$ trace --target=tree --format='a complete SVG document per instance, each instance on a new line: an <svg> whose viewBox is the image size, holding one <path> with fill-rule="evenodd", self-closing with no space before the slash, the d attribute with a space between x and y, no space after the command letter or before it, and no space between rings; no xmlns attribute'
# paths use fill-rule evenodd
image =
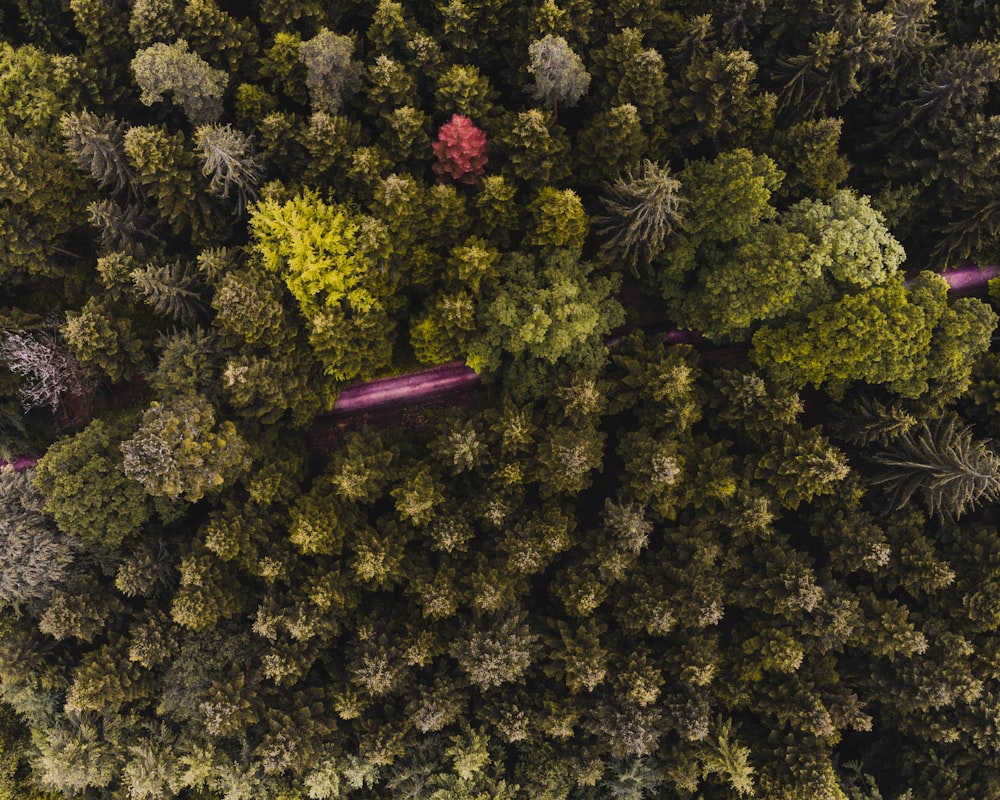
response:
<svg viewBox="0 0 1000 800"><path fill-rule="evenodd" d="M420 362L426 364L441 364L463 356L467 353L469 340L475 330L476 312L476 301L466 292L460 291L453 294L441 294L428 301L425 312L411 319L410 341L415 354Z"/></svg>
<svg viewBox="0 0 1000 800"><path fill-rule="evenodd" d="M1000 457L989 446L990 442L974 439L971 426L963 426L957 417L950 415L934 422L922 421L918 427L901 435L889 449L875 454L872 459L883 467L872 480L873 484L885 486L895 508L904 508L916 492L921 494L929 512L945 520L954 520L973 510L982 503L1000 498Z"/></svg>
<svg viewBox="0 0 1000 800"><path fill-rule="evenodd" d="M621 306L610 296L616 285L610 278L591 275L595 265L579 260L575 252L563 248L532 256L525 253L509 253L502 257L499 282L483 294L477 331L471 340L469 362L477 371L493 371L500 365L503 354L541 360L554 364L563 359L571 363L600 362L603 348L600 337L624 320Z"/></svg>
<svg viewBox="0 0 1000 800"><path fill-rule="evenodd" d="M644 32L635 27L626 27L608 36L606 45L594 54L595 87L600 87L602 106L607 108L628 104L635 105L655 147L662 143L666 135L663 125L669 100L663 55L654 47L644 47Z"/></svg>
<svg viewBox="0 0 1000 800"><path fill-rule="evenodd" d="M120 193L127 189L136 192L135 176L126 158L124 147L124 137L126 126L124 122L111 118L101 117L88 111L67 113L60 119L60 128L67 151L82 171L89 173L92 179L102 188L110 188L113 193Z"/></svg>
<svg viewBox="0 0 1000 800"><path fill-rule="evenodd" d="M314 193L306 193L282 203L270 198L257 204L251 210L250 229L254 239L252 247L260 256L266 269L279 274L298 303L309 330L311 342L328 373L340 381L370 375L390 360L393 326L389 312L393 307L394 278L379 268L379 254L368 250L362 238L366 221L343 207L325 203Z"/></svg>
<svg viewBox="0 0 1000 800"><path fill-rule="evenodd" d="M430 142L429 132L430 126L430 118L425 112L411 105L404 105L394 109L385 116L386 136L385 144L389 153L399 161L406 161L426 152Z"/></svg>
<svg viewBox="0 0 1000 800"><path fill-rule="evenodd" d="M789 127L774 131L773 148L769 151L779 167L787 175L781 191L790 196L810 196L825 200L832 196L842 182L847 178L850 167L848 160L839 152L843 121L835 117L826 117L816 120L804 120Z"/></svg>
<svg viewBox="0 0 1000 800"><path fill-rule="evenodd" d="M529 61L528 70L534 77L534 84L529 90L535 99L551 106L556 114L560 102L566 107L575 106L588 89L591 79L580 58L570 47L567 41L561 36L547 35L543 38L533 42L528 46Z"/></svg>
<svg viewBox="0 0 1000 800"><path fill-rule="evenodd" d="M25 411L40 407L48 407L54 415L69 401L75 400L83 403L96 388L96 380L75 358L57 332L43 330L35 333L8 333L0 338L0 356L6 363L7 368L22 377L20 393Z"/></svg>
<svg viewBox="0 0 1000 800"><path fill-rule="evenodd" d="M39 782L45 789L58 792L75 793L91 787L101 789L111 783L119 771L121 758L110 743L104 739L94 721L81 719L73 720L66 718L58 725L40 732L36 768Z"/></svg>
<svg viewBox="0 0 1000 800"><path fill-rule="evenodd" d="M67 312L66 320L60 328L61 335L77 360L86 367L95 367L115 382L132 377L144 359L143 343L134 330L132 320L124 314L120 306L105 298L91 297L80 310Z"/></svg>
<svg viewBox="0 0 1000 800"><path fill-rule="evenodd" d="M827 201L806 199L797 203L781 215L779 222L789 230L809 237L808 272L827 276L836 288L864 288L883 283L898 270L905 258L905 252L886 227L884 217L871 206L870 198L848 190L839 190Z"/></svg>
<svg viewBox="0 0 1000 800"><path fill-rule="evenodd" d="M170 133L163 125L134 126L125 133L124 146L126 155L144 192L155 204L155 215L170 226L175 235L187 235L199 246L218 243L212 240L226 230L217 209L213 208L205 194L201 167L194 153L189 149L183 131Z"/></svg>
<svg viewBox="0 0 1000 800"><path fill-rule="evenodd" d="M816 302L809 296L821 282L821 274L809 261L809 242L805 235L791 231L779 223L761 223L754 235L729 252L698 270L698 284L675 303L672 313L680 325L693 328L715 340L737 340L746 338L755 323L763 320L767 321L803 311Z"/></svg>
<svg viewBox="0 0 1000 800"><path fill-rule="evenodd" d="M367 112L375 116L387 114L393 109L405 106L412 101L416 91L416 82L404 65L384 54L380 54L366 72L366 82L365 95L368 101Z"/></svg>
<svg viewBox="0 0 1000 800"><path fill-rule="evenodd" d="M115 426L97 418L77 434L57 440L39 460L34 477L34 484L44 499L43 509L50 514L61 531L79 538L85 545L117 547L128 537L138 532L152 517L153 507L140 486L126 477L118 447L122 437L122 422Z"/></svg>
<svg viewBox="0 0 1000 800"><path fill-rule="evenodd" d="M121 444L124 474L141 484L150 495L176 499L182 496L189 502L196 502L207 493L217 491L249 467L248 445L231 422L225 421L216 429L214 408L202 395L188 393L171 398L165 402L153 401L144 413L138 430Z"/></svg>
<svg viewBox="0 0 1000 800"><path fill-rule="evenodd" d="M472 117L482 120L488 119L498 95L492 88L488 78L480 73L477 67L470 65L456 64L446 70L438 77L435 92L435 108L442 112L452 112L458 115Z"/></svg>
<svg viewBox="0 0 1000 800"><path fill-rule="evenodd" d="M512 614L484 626L471 627L451 644L449 651L472 683L482 691L520 679L535 660L539 635L532 632L521 614Z"/></svg>
<svg viewBox="0 0 1000 800"><path fill-rule="evenodd" d="M832 445L813 428L805 432L786 433L782 442L764 455L758 463L756 477L762 477L773 486L782 505L794 510L803 502L808 502L818 495L836 492L849 473L850 469L843 453Z"/></svg>
<svg viewBox="0 0 1000 800"><path fill-rule="evenodd" d="M606 214L598 218L600 234L609 237L602 246L621 255L636 275L639 264L647 265L662 252L670 235L683 224L684 199L681 195L681 182L671 175L669 167L646 159L642 164L641 171L636 175L629 169L611 184L606 185L609 196L601 198Z"/></svg>
<svg viewBox="0 0 1000 800"><path fill-rule="evenodd" d="M305 65L307 72L306 83L314 109L332 114L338 114L345 102L361 87L362 66L352 60L355 44L351 37L336 34L324 27L312 38L302 42L299 48L301 62Z"/></svg>
<svg viewBox="0 0 1000 800"><path fill-rule="evenodd" d="M580 182L598 185L616 181L621 175L638 169L649 150L649 140L643 129L637 107L632 104L623 104L596 114L587 122L579 134L576 147Z"/></svg>
<svg viewBox="0 0 1000 800"><path fill-rule="evenodd" d="M542 188L528 206L528 210L532 213L532 226L525 240L527 244L535 246L565 248L571 251L582 252L588 229L588 219L581 200L577 193L570 189L560 190L548 186Z"/></svg>
<svg viewBox="0 0 1000 800"><path fill-rule="evenodd" d="M505 246L518 229L519 209L514 200L517 189L515 185L502 175L488 175L481 181L474 202L477 212L477 233L487 238L497 246Z"/></svg>
<svg viewBox="0 0 1000 800"><path fill-rule="evenodd" d="M31 274L51 276L62 270L67 257L76 258L75 252L66 248L64 239L82 225L85 184L53 136L22 134L13 133L0 121L0 253L0 277L6 282Z"/></svg>
<svg viewBox="0 0 1000 800"><path fill-rule="evenodd" d="M709 53L699 54L685 68L678 87L677 114L686 138L692 145L707 139L723 146L746 146L760 140L771 126L776 97L768 93L755 93L758 67L747 50L714 50Z"/></svg>
<svg viewBox="0 0 1000 800"><path fill-rule="evenodd" d="M744 338L758 320L772 321L789 316L800 316L846 292L881 284L897 272L905 254L867 198L842 189L828 201L803 200L784 211L774 222L764 222L736 239L728 247L706 250L707 263L699 264L697 285L677 300L673 312L678 323L698 329L710 337Z"/></svg>
<svg viewBox="0 0 1000 800"><path fill-rule="evenodd" d="M194 140L204 160L203 175L210 178L209 189L222 199L228 199L231 193L235 195L235 214L240 215L244 212L248 201L256 198L256 189L264 174L263 168L256 158L251 140L248 136L228 125L204 125L196 129Z"/></svg>
<svg viewBox="0 0 1000 800"><path fill-rule="evenodd" d="M506 154L506 159L503 163L504 172L525 183L535 182L539 185L557 185L571 174L567 156L571 147L564 128L556 124L552 117L535 108L506 117L495 138Z"/></svg>
<svg viewBox="0 0 1000 800"><path fill-rule="evenodd" d="M129 33L138 45L142 47L171 38L176 35L181 12L181 4L176 0L136 0L131 9L129 24Z"/></svg>
<svg viewBox="0 0 1000 800"><path fill-rule="evenodd" d="M41 512L43 501L38 491L32 484L34 470L26 470L19 473L8 465L0 469L0 533L0 598L6 605L48 599L68 574L75 555L72 540L59 532Z"/></svg>
<svg viewBox="0 0 1000 800"><path fill-rule="evenodd" d="M485 173L485 165L489 159L487 155L489 148L485 133L474 125L471 119L460 114L454 114L450 121L440 127L437 140L431 144L438 161L432 166L434 171L442 181L446 176L462 183L473 184Z"/></svg>
<svg viewBox="0 0 1000 800"><path fill-rule="evenodd" d="M988 347L988 334L996 326L996 318L979 303L948 309L946 283L939 276L924 271L907 292L899 275L882 284L819 306L802 321L791 322L782 327L763 327L754 334L751 358L774 377L800 388L808 383L825 386L830 394L839 398L852 380L882 385L905 397L918 397L937 383L937 389L951 395L966 384L955 381L968 381L974 355ZM960 340L953 335L957 327L969 326L969 334ZM946 361L932 355L939 346L949 348ZM953 370L947 366L949 362L959 367Z"/></svg>
<svg viewBox="0 0 1000 800"><path fill-rule="evenodd" d="M46 137L55 129L62 115L78 104L81 87L82 66L76 57L67 55L56 55L29 44L17 46L4 39L0 44L0 72L4 77L0 92L0 126L16 134L26 134Z"/></svg>
<svg viewBox="0 0 1000 800"><path fill-rule="evenodd" d="M170 92L174 100L182 109L190 122L195 125L211 124L217 120L222 113L221 101L228 82L228 76L224 71L212 68L199 54L189 51L188 44L183 38L170 45L159 42L139 51L132 62L132 69L142 93L140 99L146 106L162 101L164 92Z"/></svg>
<svg viewBox="0 0 1000 800"><path fill-rule="evenodd" d="M276 350L287 344L292 331L284 303L286 296L284 285L279 277L263 270L260 266L251 264L248 268L227 270L218 280L212 298L211 305L216 314L213 320L213 325L228 344L236 346L265 347Z"/></svg>
<svg viewBox="0 0 1000 800"><path fill-rule="evenodd" d="M193 50L201 55L215 67L222 69L231 75L241 72L244 60L256 55L258 51L258 33L254 26L245 20L240 20L220 8L214 0L186 0L183 10L183 31ZM179 31L175 28L173 35L177 35Z"/></svg>
<svg viewBox="0 0 1000 800"><path fill-rule="evenodd" d="M178 260L170 264L152 264L134 270L129 274L135 287L157 313L168 316L185 325L193 325L204 313L204 303L197 283L198 278L195 266L190 262Z"/></svg>

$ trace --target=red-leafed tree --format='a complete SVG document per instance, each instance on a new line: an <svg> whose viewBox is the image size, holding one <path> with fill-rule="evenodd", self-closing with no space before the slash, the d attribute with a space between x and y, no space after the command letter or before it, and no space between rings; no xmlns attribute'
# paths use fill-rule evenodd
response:
<svg viewBox="0 0 1000 800"><path fill-rule="evenodd" d="M485 173L484 167L488 160L487 153L489 149L486 134L474 124L469 117L455 113L450 121L441 126L437 140L431 144L438 161L433 166L434 171L442 182L449 177L463 183L472 184Z"/></svg>

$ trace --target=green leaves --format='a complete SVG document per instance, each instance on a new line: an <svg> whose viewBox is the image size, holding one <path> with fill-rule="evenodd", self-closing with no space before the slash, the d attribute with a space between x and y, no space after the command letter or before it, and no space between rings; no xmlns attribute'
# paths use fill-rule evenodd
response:
<svg viewBox="0 0 1000 800"><path fill-rule="evenodd" d="M754 336L751 358L773 376L785 380L796 387L824 385L834 397L840 396L852 380L883 385L905 397L918 397L935 384L943 393L954 393L968 378L974 356L989 345L985 335L996 323L978 301L948 309L946 284L940 277L924 271L908 293L899 278L816 308L805 320L790 323L781 328L761 328ZM966 325L978 331L960 341L951 334L956 326ZM943 360L937 349L944 347L949 355ZM946 366L954 363L955 371Z"/></svg>
<svg viewBox="0 0 1000 800"><path fill-rule="evenodd" d="M60 531L79 538L87 545L118 546L128 537L137 533L152 517L152 506L141 487L126 476L119 450L122 432L101 420L95 420L79 433L56 442L39 461L34 481L44 500L43 510L52 515Z"/></svg>
<svg viewBox="0 0 1000 800"><path fill-rule="evenodd" d="M574 252L566 249L552 249L535 258L523 253L508 253L501 267L502 276L495 289L487 294L481 309L479 326L470 346L469 364L479 371L497 369L503 352L516 356L527 356L554 364L561 359L574 363L584 363L595 355L595 350L604 348L599 338L622 321L621 306L610 296L616 284L603 276L591 276L593 265L578 261Z"/></svg>

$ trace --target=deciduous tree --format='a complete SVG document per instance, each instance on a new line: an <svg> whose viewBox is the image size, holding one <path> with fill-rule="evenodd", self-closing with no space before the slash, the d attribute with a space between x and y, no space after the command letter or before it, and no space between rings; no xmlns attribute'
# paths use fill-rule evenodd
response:
<svg viewBox="0 0 1000 800"><path fill-rule="evenodd" d="M139 51L132 62L132 70L142 91L140 99L147 106L162 101L164 92L170 92L174 101L181 107L190 122L195 125L210 124L217 121L222 112L221 100L228 82L228 76L224 71L213 68L198 54L190 51L185 39L179 39L171 45L159 42Z"/></svg>
<svg viewBox="0 0 1000 800"><path fill-rule="evenodd" d="M163 402L153 401L144 413L138 430L121 444L124 474L141 484L150 495L176 499L183 496L188 502L195 502L207 493L217 491L249 467L248 446L231 421L224 421L216 428L215 410L206 398L193 392L171 398Z"/></svg>
<svg viewBox="0 0 1000 800"><path fill-rule="evenodd" d="M528 48L529 60L528 71L534 78L534 85L529 89L535 99L548 105L556 112L560 103L565 107L574 107L586 93L590 83L590 76L585 67L582 60L572 49L562 36L549 35L532 42Z"/></svg>

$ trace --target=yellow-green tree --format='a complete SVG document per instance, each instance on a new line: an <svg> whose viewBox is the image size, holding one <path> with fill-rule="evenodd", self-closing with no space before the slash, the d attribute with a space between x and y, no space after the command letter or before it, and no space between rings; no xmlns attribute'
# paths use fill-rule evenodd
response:
<svg viewBox="0 0 1000 800"><path fill-rule="evenodd" d="M310 340L328 373L341 381L370 376L390 362L394 324L391 312L394 306L393 293L396 283L371 241L372 222L341 206L325 203L315 192L307 192L283 203L273 199L264 200L252 207L250 222L254 251L259 254L265 268L280 275L297 301L310 333Z"/></svg>

